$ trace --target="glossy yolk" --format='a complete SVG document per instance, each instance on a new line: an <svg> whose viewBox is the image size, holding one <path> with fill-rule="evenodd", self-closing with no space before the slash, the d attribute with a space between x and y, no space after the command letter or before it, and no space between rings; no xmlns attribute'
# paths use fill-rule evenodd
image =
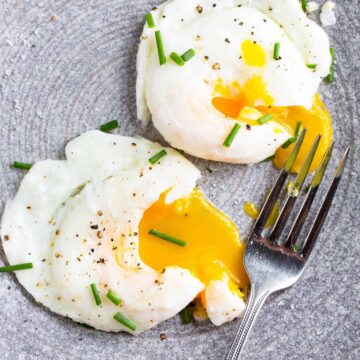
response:
<svg viewBox="0 0 360 360"><path fill-rule="evenodd" d="M265 51L261 45L257 44L252 41L248 39L244 41L241 45L242 54L242 58L247 66L256 66L261 67L265 65L266 63L266 55Z"/></svg>
<svg viewBox="0 0 360 360"><path fill-rule="evenodd" d="M279 107L271 106L273 100L266 90L266 86L259 77L255 76L251 78L241 87L236 82L230 85L224 85L222 81L218 80L214 86L214 96L212 99L212 104L218 111L231 118L243 121L253 126L261 126L257 123L256 119L268 113L274 114L273 120L282 126L273 131L281 131L281 127L285 127L289 132L293 134L297 123L301 122L302 126L306 128L307 132L299 153L292 170L294 172L299 172L309 150L317 135L321 134L321 140L310 170L311 172L318 167L324 154L332 139L332 131L331 118L324 104L317 93L314 97L311 109L307 109L299 106ZM281 168L293 146L293 144L286 149L279 148L275 153L274 166Z"/></svg>
<svg viewBox="0 0 360 360"><path fill-rule="evenodd" d="M161 271L166 267L176 265L189 270L206 285L212 280L220 280L225 277L229 279L229 288L240 294L238 288L245 288L248 284L248 279L242 264L244 244L240 239L237 227L230 219L208 202L198 190L194 189L192 193L185 198L180 199L171 204L165 204L165 193L150 208L145 211L139 226L139 248L140 256L145 263L156 270ZM158 238L148 233L150 229L154 229L187 242L187 245L183 247ZM204 291L201 296L203 304L205 302Z"/></svg>

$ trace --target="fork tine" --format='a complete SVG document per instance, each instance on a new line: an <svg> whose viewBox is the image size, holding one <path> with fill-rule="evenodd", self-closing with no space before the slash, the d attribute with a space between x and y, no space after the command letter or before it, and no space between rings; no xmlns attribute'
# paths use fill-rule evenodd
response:
<svg viewBox="0 0 360 360"><path fill-rule="evenodd" d="M332 154L334 143L332 141L323 157L322 161L320 165L312 179L309 190L304 201L300 210L296 218L288 236L285 242L285 246L290 244L293 248L300 233L304 223L307 217L316 194L319 186L322 180L328 164Z"/></svg>
<svg viewBox="0 0 360 360"><path fill-rule="evenodd" d="M335 174L333 179L330 185L325 198L322 204L314 222L310 231L304 243L302 253L305 257L309 256L314 246L326 218L331 205L338 186L347 160L350 148L348 147L345 151L337 166Z"/></svg>
<svg viewBox="0 0 360 360"><path fill-rule="evenodd" d="M302 187L307 175L314 157L320 141L321 136L319 134L315 140L304 162L300 171L297 176L291 190L292 191L288 191L288 195L280 213L274 225L269 237L270 241L276 241L281 234L284 228L296 201L298 196L298 194Z"/></svg>
<svg viewBox="0 0 360 360"><path fill-rule="evenodd" d="M276 181L271 190L264 203L257 219L250 233L254 233L259 237L271 212L277 200L281 190L294 163L298 154L306 132L306 129L303 129L296 143L288 157Z"/></svg>

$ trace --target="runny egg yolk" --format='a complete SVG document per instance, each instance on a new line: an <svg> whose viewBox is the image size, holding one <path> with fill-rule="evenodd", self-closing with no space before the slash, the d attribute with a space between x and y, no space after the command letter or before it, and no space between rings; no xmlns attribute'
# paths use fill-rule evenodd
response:
<svg viewBox="0 0 360 360"><path fill-rule="evenodd" d="M214 96L212 99L212 105L220 112L228 117L248 124L252 126L262 126L257 123L256 119L266 114L270 113L274 116L272 120L282 126L274 130L279 132L283 126L293 135L298 121L307 130L306 135L297 158L292 169L293 172L298 173L317 135L321 135L321 140L317 151L311 166L310 171L315 170L320 164L322 158L332 139L332 131L331 118L324 104L317 93L314 97L312 107L309 109L299 106L277 107L271 105L273 101L260 77L254 76L247 81L242 87L236 82L226 86L220 79L214 84ZM274 164L276 167L281 168L286 160L293 146L292 145L285 149L280 147L275 153Z"/></svg>
<svg viewBox="0 0 360 360"><path fill-rule="evenodd" d="M170 204L165 203L166 193L161 196L158 201L145 211L139 226L139 252L142 259L147 265L161 272L166 267L175 265L189 270L207 286L211 280L222 280L225 276L229 281L229 288L241 295L238 289L244 289L249 283L243 264L243 255L245 244L241 241L237 227L230 219L206 200L199 190L195 189L189 195ZM183 247L156 237L148 233L152 228L186 242L186 246ZM204 304L204 292L200 296Z"/></svg>

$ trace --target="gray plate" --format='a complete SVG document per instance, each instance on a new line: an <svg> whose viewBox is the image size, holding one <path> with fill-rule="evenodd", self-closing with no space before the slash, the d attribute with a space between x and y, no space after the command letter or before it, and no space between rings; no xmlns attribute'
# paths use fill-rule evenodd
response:
<svg viewBox="0 0 360 360"><path fill-rule="evenodd" d="M30 1L2 0L0 7L0 81L1 137L0 148L1 168L0 189L1 209L7 199L14 195L23 175L21 171L10 169L9 165L14 159L31 162L47 158L63 158L66 140L113 118L121 119L122 123L119 133L129 135L138 134L164 142L151 125L143 130L135 119L135 59L138 39L141 33L144 15L156 1L88 0L56 0ZM244 359L360 359L360 316L359 301L360 279L359 272L360 228L358 107L359 97L359 1L338 2L337 13L338 23L328 31L336 51L337 63L335 84L322 86L321 92L333 116L336 143L335 158L349 144L352 149L345 175L311 263L301 280L292 288L269 299L254 328L244 354ZM181 325L178 318L172 319L137 337L120 334L110 334L84 328L69 320L51 313L36 303L21 288L12 274L2 274L0 278L0 358L6 359L220 359L228 347L236 329L236 321L217 329L208 322L186 326ZM242 204L246 199L260 203L266 189L272 182L276 173L269 163L250 167L222 164L192 159L204 174L200 184L212 201L233 217L245 237L251 221L242 213ZM164 342L158 337L163 332L169 337ZM56 22L49 21L52 15L57 17Z"/></svg>

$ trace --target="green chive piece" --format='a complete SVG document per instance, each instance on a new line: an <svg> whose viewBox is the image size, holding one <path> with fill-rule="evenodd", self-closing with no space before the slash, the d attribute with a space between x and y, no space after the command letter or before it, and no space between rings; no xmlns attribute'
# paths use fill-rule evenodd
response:
<svg viewBox="0 0 360 360"><path fill-rule="evenodd" d="M301 6L303 11L306 12L307 10L307 0L301 0Z"/></svg>
<svg viewBox="0 0 360 360"><path fill-rule="evenodd" d="M167 155L166 149L165 151L164 149L162 150L150 158L149 159L148 161L153 165L159 161L160 159L166 155Z"/></svg>
<svg viewBox="0 0 360 360"><path fill-rule="evenodd" d="M302 124L299 120L296 125L294 134L295 140L297 140L299 136L301 128L302 128Z"/></svg>
<svg viewBox="0 0 360 360"><path fill-rule="evenodd" d="M150 229L148 233L151 235L155 236L162 239L178 245L181 246L186 246L187 244L187 242L183 241L171 236L164 233L158 231L154 229Z"/></svg>
<svg viewBox="0 0 360 360"><path fill-rule="evenodd" d="M163 42L162 39L160 30L156 30L158 31L155 31L155 35L157 47L159 59L160 66L166 63L166 59Z"/></svg>
<svg viewBox="0 0 360 360"><path fill-rule="evenodd" d="M288 172L291 170L294 163L299 152L306 133L306 129L304 128L301 132L297 141L291 151L283 167L286 172Z"/></svg>
<svg viewBox="0 0 360 360"><path fill-rule="evenodd" d="M333 81L334 75L334 61L335 59L334 48L330 47L331 61L332 59L331 63L329 73L325 79L328 83L331 83Z"/></svg>
<svg viewBox="0 0 360 360"><path fill-rule="evenodd" d="M191 59L191 58L195 56L195 51L194 49L191 49L187 50L182 56L181 54L182 59L186 62Z"/></svg>
<svg viewBox="0 0 360 360"><path fill-rule="evenodd" d="M30 269L33 268L33 264L31 263L22 263L24 264L19 264L6 266L0 267L0 273L5 272L10 272L20 270Z"/></svg>
<svg viewBox="0 0 360 360"><path fill-rule="evenodd" d="M267 122L273 118L273 115L271 114L267 114L263 116L258 119L257 118L257 122L261 125L262 125Z"/></svg>
<svg viewBox="0 0 360 360"><path fill-rule="evenodd" d="M102 302L101 301L100 295L98 291L95 283L92 283L90 286L91 290L95 300L95 302L97 306L101 305Z"/></svg>
<svg viewBox="0 0 360 360"><path fill-rule="evenodd" d="M280 146L284 149L285 149L289 147L290 145L296 141L295 137L292 137L290 138Z"/></svg>
<svg viewBox="0 0 360 360"><path fill-rule="evenodd" d="M117 312L113 317L114 319L126 327L133 331L135 331L137 327L135 323L131 320L127 318L122 314L119 312Z"/></svg>
<svg viewBox="0 0 360 360"><path fill-rule="evenodd" d="M277 41L274 45L274 49L273 56L274 60L279 60L279 59L280 43L278 42Z"/></svg>
<svg viewBox="0 0 360 360"><path fill-rule="evenodd" d="M230 147L236 136L241 126L239 125L241 124L236 123L233 127L232 129L225 140L223 144L223 146L228 147Z"/></svg>
<svg viewBox="0 0 360 360"><path fill-rule="evenodd" d="M153 17L151 13L147 13L145 16L147 24L149 28L153 28L155 27L155 23Z"/></svg>
<svg viewBox="0 0 360 360"><path fill-rule="evenodd" d="M306 64L306 66L310 69L316 69L317 68L317 64Z"/></svg>
<svg viewBox="0 0 360 360"><path fill-rule="evenodd" d="M285 143L283 143L281 147L284 149L288 148L288 147L298 139L300 132L300 131L302 128L302 124L301 122L297 122L294 133L294 137L289 138Z"/></svg>
<svg viewBox="0 0 360 360"><path fill-rule="evenodd" d="M294 252L299 252L300 250L300 246L297 244L296 243L293 247Z"/></svg>
<svg viewBox="0 0 360 360"><path fill-rule="evenodd" d="M182 324L187 324L191 323L191 314L189 306L187 306L180 312L180 316L181 318Z"/></svg>
<svg viewBox="0 0 360 360"><path fill-rule="evenodd" d="M183 58L175 52L172 52L170 55L170 57L174 62L180 66L183 66L185 62Z"/></svg>
<svg viewBox="0 0 360 360"><path fill-rule="evenodd" d="M120 298L116 293L111 290L108 290L108 291L106 295L107 298L116 305L117 305L121 304L122 300Z"/></svg>
<svg viewBox="0 0 360 360"><path fill-rule="evenodd" d="M14 168L25 170L29 170L32 166L33 165L29 163L17 162L19 161L14 161L12 165L13 169Z"/></svg>
<svg viewBox="0 0 360 360"><path fill-rule="evenodd" d="M118 121L116 120L112 120L100 126L99 130L104 132L108 132L119 127Z"/></svg>
<svg viewBox="0 0 360 360"><path fill-rule="evenodd" d="M273 160L275 157L275 155L272 155L259 162L260 163L268 162Z"/></svg>

